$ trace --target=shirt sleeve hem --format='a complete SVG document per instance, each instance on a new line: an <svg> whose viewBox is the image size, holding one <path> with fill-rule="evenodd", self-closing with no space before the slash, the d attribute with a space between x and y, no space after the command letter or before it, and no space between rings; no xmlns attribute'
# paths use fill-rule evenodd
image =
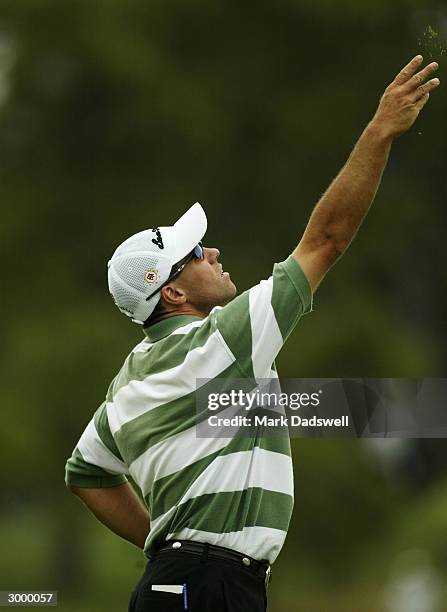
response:
<svg viewBox="0 0 447 612"><path fill-rule="evenodd" d="M68 486L75 486L85 488L109 488L121 485L127 482L127 478L122 475L111 475L106 477L88 476L79 475L71 472L66 473L65 481Z"/></svg>
<svg viewBox="0 0 447 612"><path fill-rule="evenodd" d="M303 314L311 312L313 304L313 296L310 282L299 264L291 254L282 264L286 273L290 279L301 299L303 306Z"/></svg>

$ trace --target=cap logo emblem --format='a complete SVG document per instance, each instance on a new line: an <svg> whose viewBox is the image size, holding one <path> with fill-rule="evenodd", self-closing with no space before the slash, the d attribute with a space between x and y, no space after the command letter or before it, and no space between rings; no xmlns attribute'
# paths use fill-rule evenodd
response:
<svg viewBox="0 0 447 612"><path fill-rule="evenodd" d="M151 230L156 234L156 239L152 239L152 243L159 247L162 251L164 248L164 246L161 233L158 227Z"/></svg>
<svg viewBox="0 0 447 612"><path fill-rule="evenodd" d="M144 273L144 281L149 284L153 284L159 281L159 275L158 270L152 268L147 270Z"/></svg>

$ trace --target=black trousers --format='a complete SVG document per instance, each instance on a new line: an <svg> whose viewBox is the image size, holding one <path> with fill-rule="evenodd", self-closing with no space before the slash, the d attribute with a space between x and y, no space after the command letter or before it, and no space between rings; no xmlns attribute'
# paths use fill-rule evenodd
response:
<svg viewBox="0 0 447 612"><path fill-rule="evenodd" d="M183 552L171 551L167 553L160 552L149 562L143 575L132 594L129 606L129 612L180 612L186 609L190 612L265 612L267 608L266 588L263 578L236 561L201 557ZM152 590L152 585L187 585L187 608L185 608L184 594L156 591Z"/></svg>

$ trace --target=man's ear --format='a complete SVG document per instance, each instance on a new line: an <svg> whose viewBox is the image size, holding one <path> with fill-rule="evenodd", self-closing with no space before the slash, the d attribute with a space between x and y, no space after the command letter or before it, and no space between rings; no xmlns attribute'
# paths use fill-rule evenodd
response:
<svg viewBox="0 0 447 612"><path fill-rule="evenodd" d="M164 301L167 305L173 306L177 306L182 304L186 302L186 295L184 291L180 288L170 284L169 284L161 289L161 296Z"/></svg>

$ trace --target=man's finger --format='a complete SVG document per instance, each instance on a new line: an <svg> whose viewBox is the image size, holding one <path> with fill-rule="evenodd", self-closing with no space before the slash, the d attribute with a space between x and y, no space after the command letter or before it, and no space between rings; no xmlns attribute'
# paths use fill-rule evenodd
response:
<svg viewBox="0 0 447 612"><path fill-rule="evenodd" d="M412 77L405 83L405 89L411 90L416 88L425 83L425 82L431 74L437 70L439 66L436 61L428 64L425 68L417 73Z"/></svg>
<svg viewBox="0 0 447 612"><path fill-rule="evenodd" d="M424 96L417 101L416 106L419 112L420 112L427 102L428 102L430 95L429 93L426 93Z"/></svg>
<svg viewBox="0 0 447 612"><path fill-rule="evenodd" d="M408 81L414 74L423 61L423 58L420 54L411 60L398 74L394 80L394 84L401 85Z"/></svg>
<svg viewBox="0 0 447 612"><path fill-rule="evenodd" d="M419 86L414 95L414 101L417 101L422 98L428 93L439 86L440 85L440 81L438 78L434 78L429 81L423 85Z"/></svg>

